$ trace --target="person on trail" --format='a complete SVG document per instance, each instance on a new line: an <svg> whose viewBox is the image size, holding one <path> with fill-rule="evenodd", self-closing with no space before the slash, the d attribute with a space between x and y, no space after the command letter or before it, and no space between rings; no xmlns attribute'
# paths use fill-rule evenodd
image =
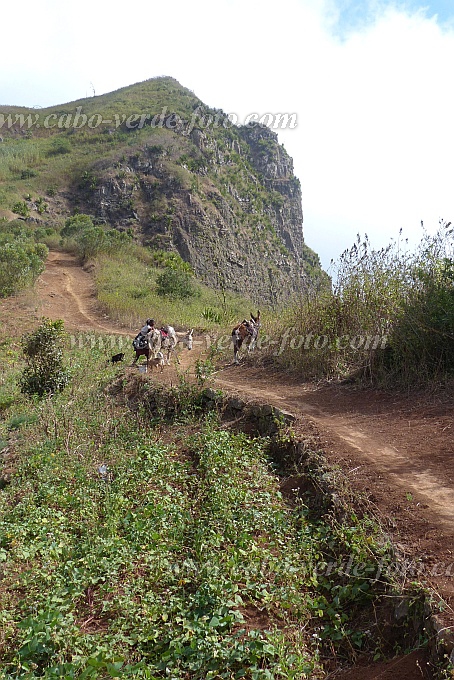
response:
<svg viewBox="0 0 454 680"><path fill-rule="evenodd" d="M133 341L133 345L134 349L142 349L148 346L150 335L155 331L154 323L154 319L147 319L145 325L141 329Z"/></svg>
<svg viewBox="0 0 454 680"><path fill-rule="evenodd" d="M145 325L141 328L140 333L141 334L145 336L149 334L153 331L154 331L154 320L152 319L147 319Z"/></svg>

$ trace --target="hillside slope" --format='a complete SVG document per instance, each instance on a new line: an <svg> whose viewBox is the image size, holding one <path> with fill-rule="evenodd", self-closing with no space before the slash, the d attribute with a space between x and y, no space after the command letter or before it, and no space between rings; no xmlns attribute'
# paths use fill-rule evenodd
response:
<svg viewBox="0 0 454 680"><path fill-rule="evenodd" d="M40 223L56 223L76 211L90 214L98 221L122 230L130 230L139 241L154 248L176 251L192 265L197 276L210 285L247 294L259 302L280 303L302 288L325 281L317 255L304 244L300 181L293 174L293 162L273 132L265 126L234 126L222 110L209 109L190 91L171 78L157 78L107 94L48 109L34 110L0 107L0 133L4 142L0 145L0 217L11 218L19 205L26 205L24 215Z"/></svg>

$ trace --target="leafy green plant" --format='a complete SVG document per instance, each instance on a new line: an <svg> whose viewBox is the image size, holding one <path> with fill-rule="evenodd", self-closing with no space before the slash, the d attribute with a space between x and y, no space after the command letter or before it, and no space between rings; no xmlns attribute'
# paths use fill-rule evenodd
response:
<svg viewBox="0 0 454 680"><path fill-rule="evenodd" d="M19 414L14 416L8 421L7 426L9 430L19 429L21 426L30 424L36 422L37 418L36 414Z"/></svg>
<svg viewBox="0 0 454 680"><path fill-rule="evenodd" d="M14 293L33 283L39 275L44 269L44 262L48 253L48 249L44 244L36 243L23 234L19 233L16 235L9 234L0 235L0 297L5 297Z"/></svg>
<svg viewBox="0 0 454 680"><path fill-rule="evenodd" d="M39 214L42 214L48 211L48 205L42 197L38 197L37 201L36 199L37 210Z"/></svg>
<svg viewBox="0 0 454 680"><path fill-rule="evenodd" d="M65 224L61 231L61 236L65 238L69 238L73 237L83 231L87 229L91 229L94 225L91 217L87 215L83 214L77 214L70 217L65 220Z"/></svg>
<svg viewBox="0 0 454 680"><path fill-rule="evenodd" d="M162 273L157 276L156 283L156 288L158 295L176 299L184 299L194 297L196 296L198 292L196 287L195 287L191 276L188 272L166 267Z"/></svg>
<svg viewBox="0 0 454 680"><path fill-rule="evenodd" d="M209 358L205 359L197 359L195 365L195 374L198 385L202 387L213 375L216 371L216 367L213 361Z"/></svg>
<svg viewBox="0 0 454 680"><path fill-rule="evenodd" d="M183 272L190 274L193 274L193 270L190 264L182 259L178 253L172 251L156 250L152 250L151 253L153 262L156 266L168 268Z"/></svg>
<svg viewBox="0 0 454 680"><path fill-rule="evenodd" d="M69 139L64 137L55 137L52 141L48 153L52 156L65 155L71 153L72 147L71 143Z"/></svg>
<svg viewBox="0 0 454 680"><path fill-rule="evenodd" d="M70 242L85 262L88 258L93 258L102 253L112 254L127 247L132 241L132 234L128 231L121 232L117 230L94 225L92 218L84 214L77 214L65 220L65 225L61 231L63 242L67 247Z"/></svg>
<svg viewBox="0 0 454 680"><path fill-rule="evenodd" d="M201 315L202 318L213 323L220 324L221 322L221 314L217 311L210 307L205 307L202 312Z"/></svg>
<svg viewBox="0 0 454 680"><path fill-rule="evenodd" d="M21 179L27 179L38 176L37 175L37 172L33 169L29 168L22 170L21 175Z"/></svg>
<svg viewBox="0 0 454 680"><path fill-rule="evenodd" d="M22 346L27 365L23 372L20 383L22 392L29 395L39 395L52 394L63 389L69 381L69 374L63 363L64 324L62 320L52 321L48 319L43 319L39 327L30 335L22 337Z"/></svg>
<svg viewBox="0 0 454 680"><path fill-rule="evenodd" d="M138 375L118 376L113 368L106 368L104 350L73 348L71 389L54 394L53 399L31 400L10 416L38 416L27 424L27 433L3 431L16 451L15 472L3 488L0 522L0 554L3 592L12 594L3 600L0 663L5 680L116 677L135 678L226 678L321 679L325 675L319 659L325 644L330 654L354 659L358 650L384 654L383 641L366 633L380 618L381 595L391 602L394 591L383 576L374 582L379 563L385 565L391 556L375 524L344 506L339 518L329 505L328 470L318 470L314 461L296 472L305 476L304 494L291 503L280 494L282 480L277 472L283 446L295 452L292 465L305 464L290 437L280 437L274 452L271 440L232 433L219 423L219 414L204 413L203 391L183 372L177 385L170 387ZM321 510L316 512L323 489L327 492Z"/></svg>
<svg viewBox="0 0 454 680"><path fill-rule="evenodd" d="M13 212L25 218L29 216L30 214L30 210L27 204L23 201L17 201L12 207L12 212Z"/></svg>

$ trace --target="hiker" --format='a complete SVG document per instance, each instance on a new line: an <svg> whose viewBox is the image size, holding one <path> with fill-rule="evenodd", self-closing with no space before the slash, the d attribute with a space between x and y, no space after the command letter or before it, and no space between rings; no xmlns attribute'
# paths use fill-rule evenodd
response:
<svg viewBox="0 0 454 680"><path fill-rule="evenodd" d="M134 338L133 345L134 349L142 349L148 346L150 336L155 331L154 324L154 319L147 319L144 326L140 330L136 337Z"/></svg>

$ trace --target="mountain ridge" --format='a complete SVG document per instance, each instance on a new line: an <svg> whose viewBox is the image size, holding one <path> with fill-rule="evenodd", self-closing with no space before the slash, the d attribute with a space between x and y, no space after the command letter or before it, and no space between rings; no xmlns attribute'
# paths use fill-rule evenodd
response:
<svg viewBox="0 0 454 680"><path fill-rule="evenodd" d="M22 116L31 115L42 124L26 129L19 124L1 128L0 179L13 181L16 197L23 197L26 188L46 194L48 214L28 216L40 222L55 222L78 211L90 214L99 223L106 223L120 230L130 230L138 241L147 246L177 252L192 266L197 276L211 286L248 294L255 300L279 304L306 287L326 281L318 257L304 242L301 186L293 171L293 162L273 131L262 125L235 126L222 110L209 108L189 90L170 77L160 77L125 87L110 93L40 110L30 109L21 110ZM15 162L6 167L1 161L6 149L17 152ZM13 205L3 189L0 194L0 208L12 211ZM16 113L13 107L0 107L3 117ZM26 150L35 145L37 158L27 158ZM46 120L53 123L50 128L43 125Z"/></svg>

